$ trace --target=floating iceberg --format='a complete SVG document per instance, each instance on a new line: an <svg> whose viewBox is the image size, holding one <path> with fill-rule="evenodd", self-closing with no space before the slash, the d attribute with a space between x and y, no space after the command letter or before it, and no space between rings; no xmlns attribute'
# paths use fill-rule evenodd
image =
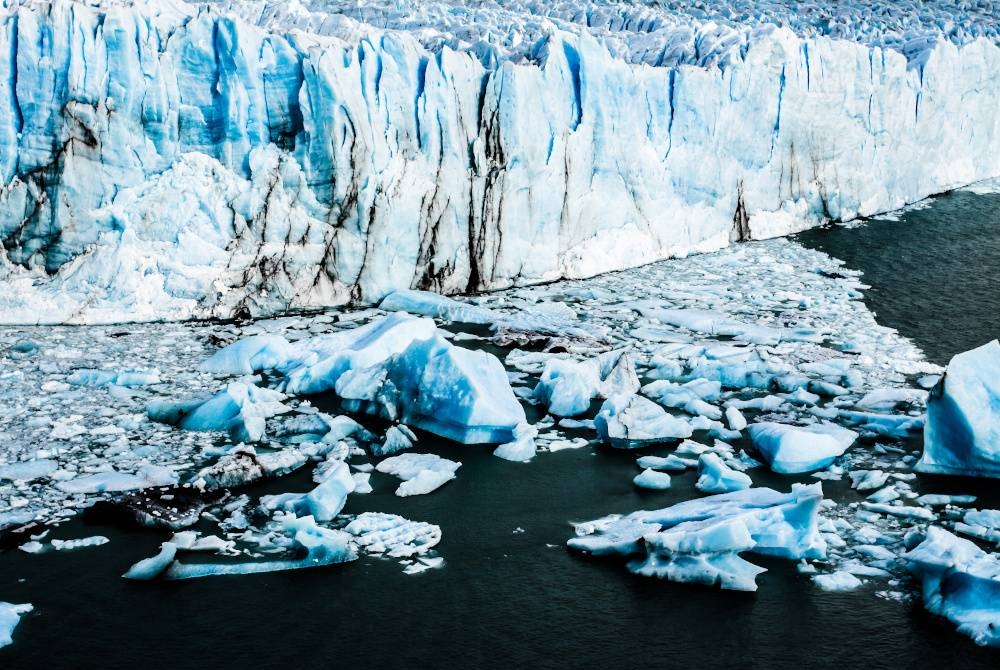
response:
<svg viewBox="0 0 1000 670"><path fill-rule="evenodd" d="M752 481L748 475L730 468L716 453L706 453L699 456L698 467L698 479L695 485L697 489L705 493L716 494L749 489L752 485Z"/></svg>
<svg viewBox="0 0 1000 670"><path fill-rule="evenodd" d="M671 478L669 474L648 468L632 479L636 487L653 490L663 490L671 488Z"/></svg>
<svg viewBox="0 0 1000 670"><path fill-rule="evenodd" d="M848 449L856 438L856 433L832 424L811 425L802 427L770 422L763 422L749 425L748 430L756 450L774 472L785 474L803 473L825 468Z"/></svg>
<svg viewBox="0 0 1000 670"><path fill-rule="evenodd" d="M925 607L932 613L945 617L958 626L958 630L972 638L977 644L1000 647L1000 558L995 554L988 554L969 541L959 538L938 526L929 526L927 530L927 538L916 548L904 555L910 570L921 580Z"/></svg>
<svg viewBox="0 0 1000 670"><path fill-rule="evenodd" d="M629 353L617 351L602 355L598 358L580 362L552 357L546 364L539 382L534 391L534 396L545 405L553 415L564 417L577 416L586 412L594 398L607 398L613 395L637 393L639 384Z"/></svg>
<svg viewBox="0 0 1000 670"><path fill-rule="evenodd" d="M693 433L692 426L684 419L670 415L662 407L642 396L636 395L616 395L605 401L594 421L599 438L614 447L627 449L640 448L653 444L691 437Z"/></svg>
<svg viewBox="0 0 1000 670"><path fill-rule="evenodd" d="M322 481L311 492L304 494L283 494L261 497L261 506L268 511L282 510L293 513L298 516L309 516L320 522L329 522L343 509L349 494L355 490L355 481L351 474L349 465L339 461L334 467L327 470Z"/></svg>
<svg viewBox="0 0 1000 670"><path fill-rule="evenodd" d="M461 463L442 458L433 454L425 454L407 453L388 458L379 463L376 467L378 471L396 476L403 480L396 491L396 495L402 497L430 493L449 481L455 478L455 474Z"/></svg>
<svg viewBox="0 0 1000 670"><path fill-rule="evenodd" d="M570 548L593 555L639 556L628 563L628 569L637 574L660 577L674 581L718 585L725 589L756 591L755 577L765 570L738 556L742 551L793 559L818 559L826 557L826 543L818 529L818 512L823 495L820 484L806 485L795 484L787 495L767 488L755 488L688 501L661 510L636 512L622 517L615 516L577 525L577 536L567 542Z"/></svg>
<svg viewBox="0 0 1000 670"><path fill-rule="evenodd" d="M946 373L931 391L927 403L927 419L924 435L924 454L916 466L918 471L930 473L994 477L1000 477L1000 343L994 340L978 348L956 355L949 364Z"/></svg>
<svg viewBox="0 0 1000 670"><path fill-rule="evenodd" d="M329 529L318 525L312 516L297 518L291 514L279 514L271 525L285 537L285 547L290 553L305 554L300 558L292 558L281 560L234 563L213 563L191 564L175 560L178 546L170 542L164 543L159 555L137 562L124 576L129 579L150 580L161 576L167 579L189 579L209 576L254 574L319 567L351 561L357 559L357 552L352 536L344 531Z"/></svg>
<svg viewBox="0 0 1000 670"><path fill-rule="evenodd" d="M266 419L292 410L281 402L287 398L279 392L242 382L232 382L221 392L209 399L183 402L155 401L147 406L147 415L151 420L177 426L186 430L228 432L234 442L258 442L264 439Z"/></svg>
<svg viewBox="0 0 1000 670"><path fill-rule="evenodd" d="M367 553L383 555L393 558L406 558L425 554L439 543L442 536L440 527L424 522L415 522L393 514L367 512L359 515L345 527L344 531L354 536L356 543Z"/></svg>
<svg viewBox="0 0 1000 670"><path fill-rule="evenodd" d="M244 362L256 373L280 358L283 376L280 386L287 393L300 395L335 392L347 410L379 415L389 420L399 421L463 443L502 443L512 440L515 427L525 422L524 411L514 395L502 364L495 356L454 346L439 334L432 320L395 313L356 328L320 336L291 345L281 338L256 343L248 349L242 340L217 353L211 368L245 371ZM249 359L245 355L247 350L255 352ZM240 362L227 368L232 360Z"/></svg>
<svg viewBox="0 0 1000 670"><path fill-rule="evenodd" d="M0 602L0 648L4 647L12 643L12 635L22 616L32 611L34 606L27 604L13 604L5 602Z"/></svg>
<svg viewBox="0 0 1000 670"><path fill-rule="evenodd" d="M468 323L486 325L492 324L503 318L490 310L427 291L402 290L391 293L382 300L379 306L383 311L392 312L400 311L439 319L450 322Z"/></svg>

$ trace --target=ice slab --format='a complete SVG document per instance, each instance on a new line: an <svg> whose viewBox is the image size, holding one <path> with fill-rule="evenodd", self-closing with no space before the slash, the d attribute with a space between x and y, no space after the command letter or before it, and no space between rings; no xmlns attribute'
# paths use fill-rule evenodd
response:
<svg viewBox="0 0 1000 670"><path fill-rule="evenodd" d="M931 391L927 403L927 420L924 436L924 452L916 467L920 472L990 477L1000 477L1000 342L994 340L978 348L956 355L949 364L946 373Z"/></svg>
<svg viewBox="0 0 1000 670"><path fill-rule="evenodd" d="M823 497L821 485L796 485L788 495L764 488L755 488L688 501L660 510L635 512L623 517L608 517L577 526L577 537L568 540L569 548L595 555L639 556L627 565L633 573L679 581L721 586L726 589L754 591L757 587L755 577L765 570L738 556L745 551L797 560L826 557L826 544L818 529L818 511Z"/></svg>

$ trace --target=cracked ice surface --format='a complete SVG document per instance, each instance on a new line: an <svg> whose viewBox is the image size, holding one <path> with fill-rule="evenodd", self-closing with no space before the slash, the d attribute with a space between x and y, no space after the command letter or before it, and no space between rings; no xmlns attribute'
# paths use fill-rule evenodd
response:
<svg viewBox="0 0 1000 670"><path fill-rule="evenodd" d="M395 290L416 288L455 294L585 276L801 230L827 220L846 220L893 210L934 194L1000 175L1000 128L993 121L1000 91L996 6L993 2L821 3L772 2L617 4L608 2L362 3L228 3L242 15L181 1L6 1L0 14L0 144L0 318L9 323L93 323L271 314L291 309L374 303Z"/></svg>
<svg viewBox="0 0 1000 670"><path fill-rule="evenodd" d="M917 58L939 38L963 44L979 37L998 38L997 16L1000 8L995 2L944 1L924 2L882 0L860 3L777 0L731 0L720 2L637 1L608 0L527 2L523 0L492 0L470 3L459 0L435 0L417 5L353 0L212 0L208 3L231 8L262 26L300 29L321 34L340 34L352 30L362 33L372 28L400 30L415 34L428 49L449 48L477 53L484 62L529 59L538 41L555 29L593 35L618 56L629 61L653 65L708 64L724 61L756 32L779 26L789 27L802 37L825 36L893 49Z"/></svg>

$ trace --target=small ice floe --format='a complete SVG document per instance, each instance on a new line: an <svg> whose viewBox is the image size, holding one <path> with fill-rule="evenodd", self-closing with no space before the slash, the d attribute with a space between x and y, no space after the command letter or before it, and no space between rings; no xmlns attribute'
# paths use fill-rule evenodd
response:
<svg viewBox="0 0 1000 670"><path fill-rule="evenodd" d="M698 466L698 460L690 458L683 458L675 454L671 454L665 457L654 456L650 455L639 457L636 462L640 468L667 471L681 471Z"/></svg>
<svg viewBox="0 0 1000 670"><path fill-rule="evenodd" d="M385 459L376 466L377 471L396 476L403 480L396 491L396 495L402 497L430 493L449 481L455 478L455 474L461 463L442 458L433 454L406 453Z"/></svg>
<svg viewBox="0 0 1000 670"><path fill-rule="evenodd" d="M634 485L640 488L655 490L663 490L671 488L671 478L668 474L651 469L645 469L643 472L633 478Z"/></svg>
<svg viewBox="0 0 1000 670"><path fill-rule="evenodd" d="M770 422L762 422L749 425L748 430L756 450L774 472L785 474L803 473L825 468L852 445L857 436L854 432L834 424L815 424L802 427Z"/></svg>
<svg viewBox="0 0 1000 670"><path fill-rule="evenodd" d="M715 494L724 493L749 489L752 485L752 480L748 475L728 467L716 453L706 453L699 456L698 467L699 477L695 485L697 489L705 493Z"/></svg>
<svg viewBox="0 0 1000 670"><path fill-rule="evenodd" d="M827 545L818 529L818 513L822 497L821 484L806 485L794 484L791 493L784 494L767 488L755 488L688 501L660 510L635 512L622 517L614 516L576 525L577 537L568 540L569 548L593 555L640 556L628 563L628 569L636 574L661 577L674 581L718 585L726 589L753 591L757 588L755 577L765 570L748 562L739 555L743 552L753 552L795 560L826 558Z"/></svg>
<svg viewBox="0 0 1000 670"><path fill-rule="evenodd" d="M382 444L373 446L372 455L376 457L389 456L413 448L414 444L417 440L416 436L409 428L404 425L393 425L388 428Z"/></svg>
<svg viewBox="0 0 1000 670"><path fill-rule="evenodd" d="M862 585L862 581L857 577L849 572L841 571L831 573L815 575L812 579L814 583L822 590L830 592L836 592L851 591L856 589Z"/></svg>
<svg viewBox="0 0 1000 670"><path fill-rule="evenodd" d="M580 415L588 410L594 398L607 398L613 395L636 393L639 389L639 382L630 355L623 351L613 351L582 362L556 358L550 358L546 363L539 382L534 391L534 395L554 416L569 417Z"/></svg>
<svg viewBox="0 0 1000 670"><path fill-rule="evenodd" d="M987 553L971 542L960 538L937 526L929 526L925 540L913 550L903 556L909 568L921 581L925 606L930 612L945 617L958 626L959 632L969 636L979 645L1000 647L1000 556Z"/></svg>
<svg viewBox="0 0 1000 670"><path fill-rule="evenodd" d="M292 411L283 401L287 399L284 394L244 382L232 382L222 391L211 398L180 402L154 401L147 406L147 415L153 421L177 426L185 430L227 432L234 442L259 442L264 440L266 419Z"/></svg>
<svg viewBox="0 0 1000 670"><path fill-rule="evenodd" d="M14 604L6 602L0 602L0 648L10 645L13 641L13 633L19 622L22 617L33 610L32 604Z"/></svg>
<svg viewBox="0 0 1000 670"><path fill-rule="evenodd" d="M341 461L327 471L324 480L310 492L301 494L288 493L263 496L260 500L261 507L270 512L281 510L301 516L309 515L317 521L324 522L332 520L343 509L348 495L355 490L355 481L347 464Z"/></svg>
<svg viewBox="0 0 1000 670"><path fill-rule="evenodd" d="M964 494L951 495L939 494L924 494L915 499L919 505L930 506L963 505L975 503L977 496Z"/></svg>
<svg viewBox="0 0 1000 670"><path fill-rule="evenodd" d="M600 439L614 447L627 449L640 448L652 444L690 437L693 433L691 425L684 419L668 414L661 406L639 395L618 395L606 400L595 419L595 428Z"/></svg>
<svg viewBox="0 0 1000 670"><path fill-rule="evenodd" d="M537 428L527 423L518 425L514 430L514 441L499 445L493 452L495 456L509 461L520 462L528 462L537 454L536 438L538 434Z"/></svg>
<svg viewBox="0 0 1000 670"><path fill-rule="evenodd" d="M855 470L848 473L851 479L852 484L852 488L860 492L878 489L885 485L889 475L885 472L880 470Z"/></svg>
<svg viewBox="0 0 1000 670"><path fill-rule="evenodd" d="M423 522L412 521L398 515L373 512L367 512L359 515L344 527L344 531L353 536L359 547L368 554L381 555L391 558L406 558L425 555L440 542L442 534L439 526Z"/></svg>
<svg viewBox="0 0 1000 670"><path fill-rule="evenodd" d="M182 563L176 559L178 546L171 542L163 543L160 554L137 562L123 577L136 580L149 580L161 577L168 579L187 579L211 576L254 574L319 567L351 561L357 558L356 544L349 533L319 526L312 516L297 518L293 515L279 513L269 525L271 531L281 538L281 546L290 553L299 557L275 560L231 563Z"/></svg>

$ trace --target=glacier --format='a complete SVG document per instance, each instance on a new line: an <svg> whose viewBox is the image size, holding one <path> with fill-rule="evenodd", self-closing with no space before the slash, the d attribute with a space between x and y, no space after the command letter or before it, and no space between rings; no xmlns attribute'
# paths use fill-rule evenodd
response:
<svg viewBox="0 0 1000 670"><path fill-rule="evenodd" d="M562 3L490 2L473 6L440 0L416 7L382 3L4 0L0 13L0 220L0 314L7 323L87 323L259 315L300 308L374 303L395 291L413 289L460 293L587 276L800 230L820 223L893 210L936 193L1000 175L1000 83L994 75L1000 63L995 3L878 3L828 11L825 3L738 3L740 11L674 3L629 6L594 0L579 8Z"/></svg>

